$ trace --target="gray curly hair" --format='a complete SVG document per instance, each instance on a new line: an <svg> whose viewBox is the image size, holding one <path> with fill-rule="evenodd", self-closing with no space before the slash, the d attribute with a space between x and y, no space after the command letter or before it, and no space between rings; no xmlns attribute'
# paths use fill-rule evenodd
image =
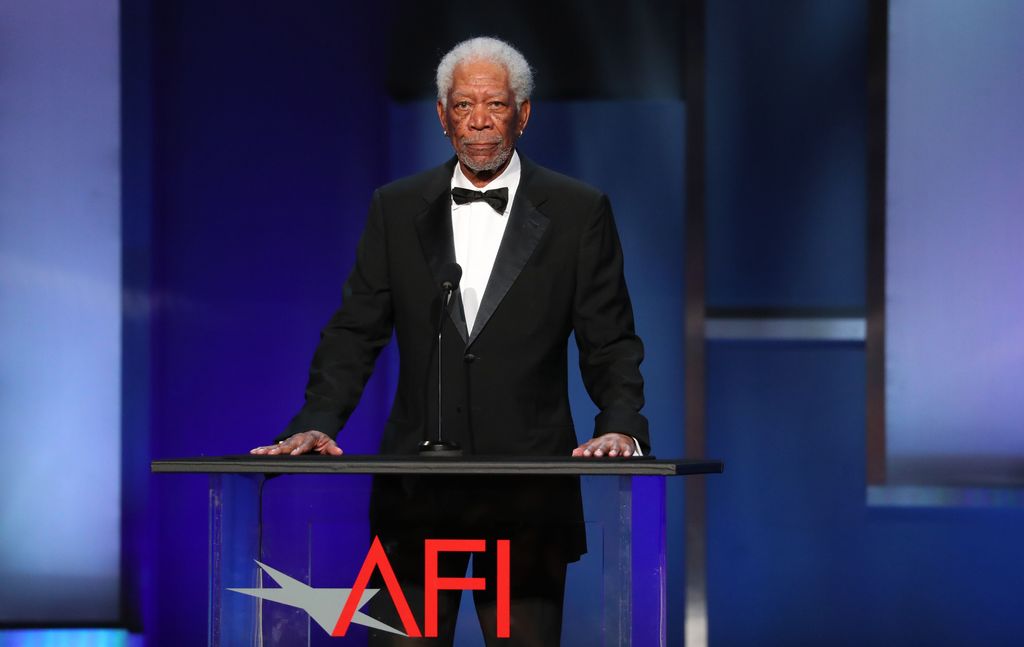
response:
<svg viewBox="0 0 1024 647"><path fill-rule="evenodd" d="M476 37L459 43L442 58L437 68L436 79L438 99L447 110L447 97L452 87L454 71L458 64L469 61L489 61L502 65L508 73L509 81L517 106L521 106L524 101L529 100L534 84L532 71L524 56L510 44L492 37Z"/></svg>

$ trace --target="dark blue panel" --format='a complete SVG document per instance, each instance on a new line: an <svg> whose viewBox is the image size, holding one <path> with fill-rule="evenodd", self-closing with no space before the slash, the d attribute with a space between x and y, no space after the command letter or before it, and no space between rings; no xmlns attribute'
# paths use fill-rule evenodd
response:
<svg viewBox="0 0 1024 647"><path fill-rule="evenodd" d="M863 307L864 301L865 160L867 3L855 0L829 2L779 3L738 0L707 3L707 304L712 307Z"/></svg>
<svg viewBox="0 0 1024 647"><path fill-rule="evenodd" d="M151 309L145 306L151 293L152 213L153 204L152 89L151 7L145 1L121 6L121 203L122 302L121 361L121 494L122 516L121 539L121 594L122 622L133 631L142 631L145 617L155 617L153 596L145 592L146 577L151 568L148 558L150 537L148 524L151 399Z"/></svg>
<svg viewBox="0 0 1024 647"><path fill-rule="evenodd" d="M160 3L154 11L154 149L152 457L240 453L274 438L301 404L306 373L319 330L336 306L373 188L384 181L386 124L382 64L364 54L374 49L375 32L364 28L378 19L366 5L324 2L289 5L259 3L243 8L201 3ZM160 476L152 479L153 534L151 591L157 598L154 616L146 619L146 630L157 645L197 645L206 642L206 498L203 478ZM352 426L379 430L388 401L379 386L373 384ZM346 449L364 453L376 444L371 434L354 434Z"/></svg>
<svg viewBox="0 0 1024 647"><path fill-rule="evenodd" d="M962 509L867 508L866 504L864 452L864 352L858 345L723 343L711 343L708 352L708 414L709 454L726 460L727 473L709 481L709 601L712 644L947 645L980 644L1017 644L1024 633L1024 616L1020 615L1019 592L1024 584L1024 562L1020 555L1020 539L1024 534L1024 508Z"/></svg>

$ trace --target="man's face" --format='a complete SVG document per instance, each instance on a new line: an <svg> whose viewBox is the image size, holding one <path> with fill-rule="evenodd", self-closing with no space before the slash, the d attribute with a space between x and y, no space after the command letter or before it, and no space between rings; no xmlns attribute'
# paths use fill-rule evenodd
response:
<svg viewBox="0 0 1024 647"><path fill-rule="evenodd" d="M459 64L454 70L452 87L447 98L447 110L439 100L437 105L438 115L442 126L447 132L464 172L470 180L485 182L503 169L510 158L520 132L525 128L530 112L529 100L517 108L506 70L502 65L487 61L470 61Z"/></svg>

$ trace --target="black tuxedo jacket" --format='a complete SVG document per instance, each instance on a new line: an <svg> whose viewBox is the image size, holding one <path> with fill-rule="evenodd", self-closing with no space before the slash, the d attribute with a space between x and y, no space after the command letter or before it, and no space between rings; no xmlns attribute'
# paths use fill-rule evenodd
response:
<svg viewBox="0 0 1024 647"><path fill-rule="evenodd" d="M594 436L613 431L636 437L645 453L649 451L647 420L639 412L644 402L640 367L644 347L634 331L632 308L624 279L621 248L607 197L589 186L522 159L522 173L518 190L473 329L468 331L459 307L455 307L443 333L441 360L444 364L444 434L473 455L568 455L578 444L569 407L567 381L567 342L574 331L584 384L600 411L595 420ZM343 304L325 327L312 364L305 403L281 438L313 428L334 436L355 407L381 348L396 334L401 372L394 402L384 433L381 454L412 454L420 441L437 433L437 370L436 327L441 308L439 270L455 260L450 207L450 185L455 158L438 167L388 184L375 192L354 268L344 287ZM554 518L580 519L578 486L539 492Z"/></svg>

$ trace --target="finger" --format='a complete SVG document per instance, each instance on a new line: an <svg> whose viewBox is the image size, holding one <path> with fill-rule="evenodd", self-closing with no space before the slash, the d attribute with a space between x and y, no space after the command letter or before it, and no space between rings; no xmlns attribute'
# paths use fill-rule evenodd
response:
<svg viewBox="0 0 1024 647"><path fill-rule="evenodd" d="M622 438L617 438L610 452L610 455L628 457L632 455L633 451L633 446L632 439Z"/></svg>
<svg viewBox="0 0 1024 647"><path fill-rule="evenodd" d="M302 434L303 437L297 446L294 447L290 452L291 455L300 455L309 452L315 445L315 437L309 434Z"/></svg>
<svg viewBox="0 0 1024 647"><path fill-rule="evenodd" d="M328 447L336 444L334 440L328 436L324 435L317 435L315 439L315 449L322 452L324 450Z"/></svg>
<svg viewBox="0 0 1024 647"><path fill-rule="evenodd" d="M336 442L328 436L322 435L323 436L318 436L315 445L315 451L322 455L330 454L337 455L331 448L337 449Z"/></svg>
<svg viewBox="0 0 1024 647"><path fill-rule="evenodd" d="M608 440L603 441L598 441L593 443L590 448L591 453L587 455L592 455L596 457L615 457L621 455L625 448L617 442Z"/></svg>
<svg viewBox="0 0 1024 647"><path fill-rule="evenodd" d="M277 445L272 447L268 453L276 455L286 453L290 454L293 450L301 445L301 435L296 435L278 443Z"/></svg>

